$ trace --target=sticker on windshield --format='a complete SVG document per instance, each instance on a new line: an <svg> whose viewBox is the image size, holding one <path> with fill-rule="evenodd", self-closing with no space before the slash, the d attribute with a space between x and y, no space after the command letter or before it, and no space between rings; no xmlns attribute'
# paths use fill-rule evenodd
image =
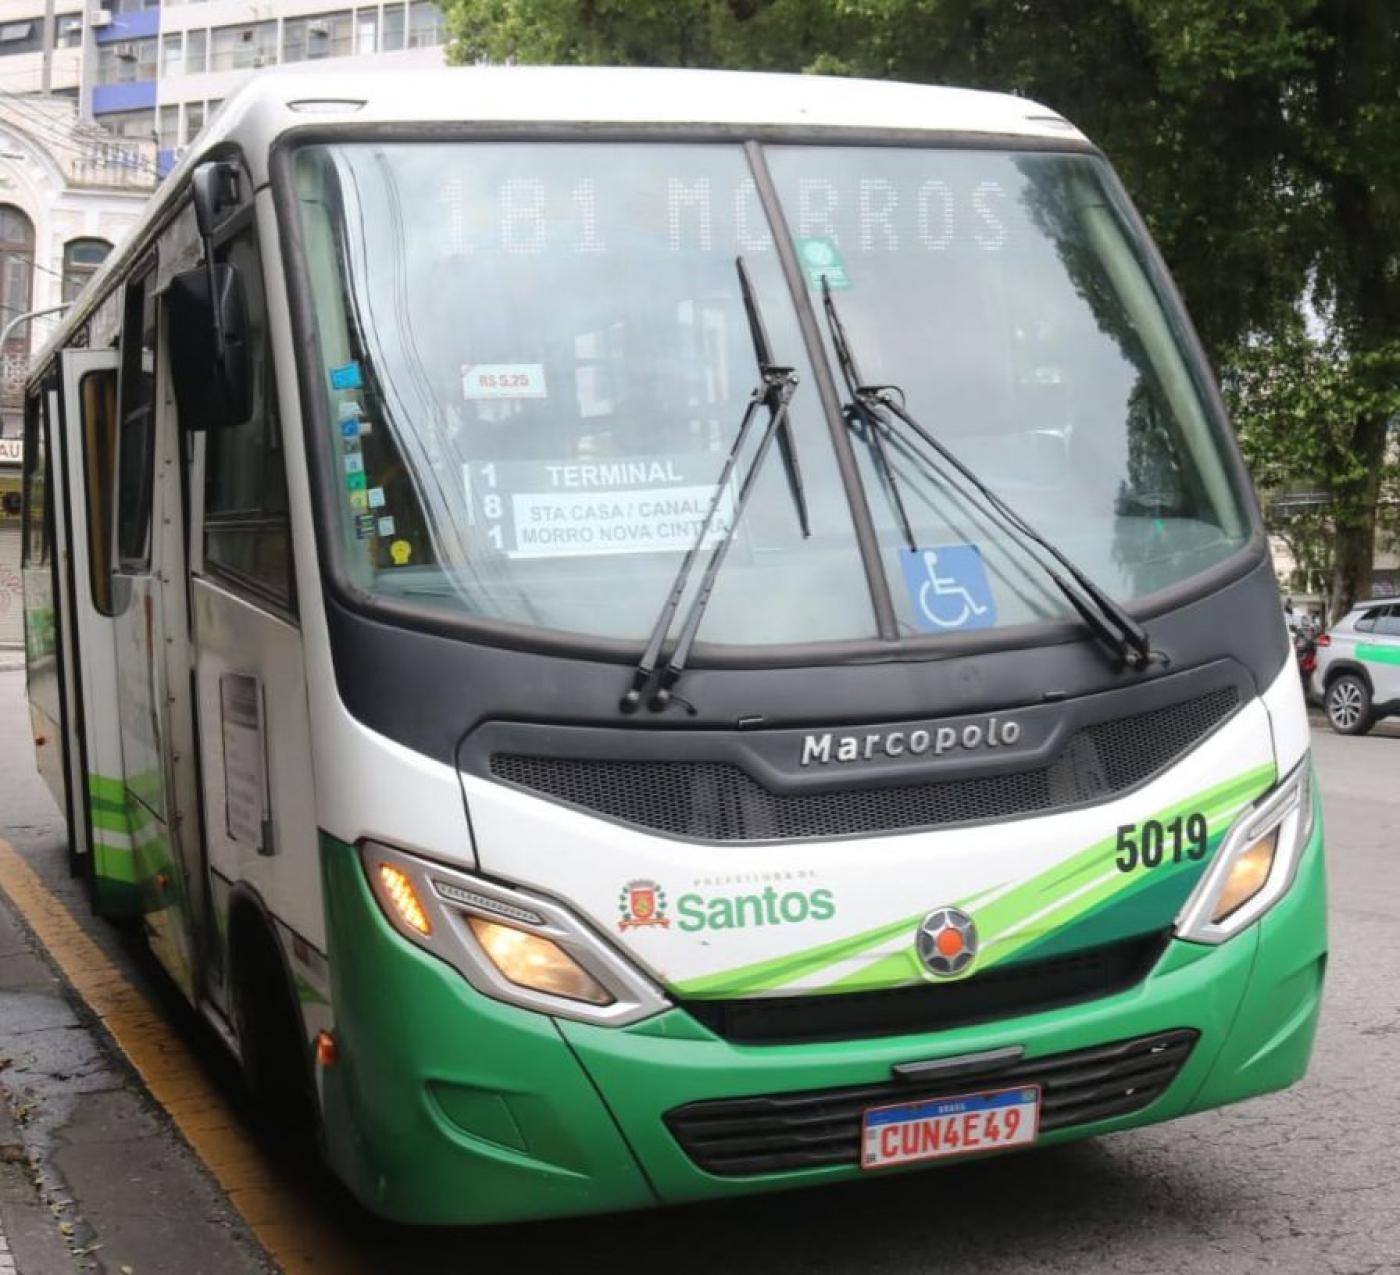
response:
<svg viewBox="0 0 1400 1275"><path fill-rule="evenodd" d="M977 546L963 543L899 551L915 624L924 632L946 632L994 627L997 621L996 607L983 561Z"/></svg>
<svg viewBox="0 0 1400 1275"><path fill-rule="evenodd" d="M495 462L467 464L463 469L470 518L495 548L517 559L687 550L696 541L715 493L716 459L707 454L666 457L637 457L614 460L541 462ZM706 548L716 544L733 513L733 488L726 488L704 538Z"/></svg>
<svg viewBox="0 0 1400 1275"><path fill-rule="evenodd" d="M344 365L330 369L330 382L333 389L338 390L359 389L362 385L362 379L361 370L358 362L353 361Z"/></svg>
<svg viewBox="0 0 1400 1275"><path fill-rule="evenodd" d="M540 364L463 364L461 371L463 395L468 400L503 399L542 399L547 397L544 367Z"/></svg>
<svg viewBox="0 0 1400 1275"><path fill-rule="evenodd" d="M849 289L852 285L835 242L828 238L798 238L797 251L810 289L820 289L824 277L831 291Z"/></svg>

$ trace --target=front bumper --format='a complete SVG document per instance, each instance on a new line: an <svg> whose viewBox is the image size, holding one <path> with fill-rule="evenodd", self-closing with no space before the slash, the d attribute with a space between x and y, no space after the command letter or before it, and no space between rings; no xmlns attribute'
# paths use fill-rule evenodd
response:
<svg viewBox="0 0 1400 1275"><path fill-rule="evenodd" d="M1143 1111L1048 1133L1047 1144L1151 1123L1288 1086L1306 1070L1316 1026L1326 957L1325 882L1320 816L1291 892L1256 924L1220 948L1173 942L1149 978L1128 992L1072 1007L930 1034L806 1045L739 1046L720 1040L678 1009L623 1030L555 1020L485 998L450 967L398 937L378 911L354 848L326 838L322 841L339 1064L321 1073L328 1157L335 1168L370 1209L404 1221L461 1224L604 1211L742 1194L852 1178L862 1172L853 1165L720 1178L696 1168L666 1127L662 1116L674 1107L714 1098L855 1086L887 1080L893 1064L1020 1044L1031 1059L1179 1028L1195 1028L1201 1038L1167 1091Z"/></svg>

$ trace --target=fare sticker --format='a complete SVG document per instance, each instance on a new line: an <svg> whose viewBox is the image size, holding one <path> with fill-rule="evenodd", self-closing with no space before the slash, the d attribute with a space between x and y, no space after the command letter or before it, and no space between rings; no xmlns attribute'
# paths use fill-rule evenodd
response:
<svg viewBox="0 0 1400 1275"><path fill-rule="evenodd" d="M464 364L461 371L463 394L467 400L513 399L545 399L547 395L544 366L540 364Z"/></svg>

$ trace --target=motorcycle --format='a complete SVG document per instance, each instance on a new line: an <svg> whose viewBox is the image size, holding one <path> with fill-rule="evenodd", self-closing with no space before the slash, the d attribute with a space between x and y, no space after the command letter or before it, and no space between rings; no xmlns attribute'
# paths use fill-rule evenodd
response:
<svg viewBox="0 0 1400 1275"><path fill-rule="evenodd" d="M1308 699L1312 675L1317 667L1317 641L1315 636L1300 629L1294 632L1292 636L1295 657L1305 698Z"/></svg>

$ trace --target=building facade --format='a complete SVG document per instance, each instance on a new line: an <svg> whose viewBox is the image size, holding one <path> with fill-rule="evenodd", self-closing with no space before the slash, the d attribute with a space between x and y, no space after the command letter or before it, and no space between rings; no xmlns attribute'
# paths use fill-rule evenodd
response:
<svg viewBox="0 0 1400 1275"><path fill-rule="evenodd" d="M226 96L261 67L334 58L340 67L375 64L407 68L443 65L445 38L440 8L429 0L389 0L343 8L325 0L39 0L0 0L0 648L23 640L19 568L22 389L31 350L41 343L53 318L42 317L5 328L12 317L68 302L136 219L147 197Z"/></svg>
<svg viewBox="0 0 1400 1275"><path fill-rule="evenodd" d="M39 19L0 23L0 103L0 647L17 644L23 639L19 573L22 394L31 348L43 339L56 317L19 318L32 310L50 310L71 300L115 244L135 222L157 179L155 143L117 139L79 118L77 92L24 95L9 91L8 60L14 57L22 83L43 83L44 71L33 50L12 53L4 49L8 32L11 44L30 41ZM49 64L50 87L60 78L54 68L62 66L65 79L74 60L54 57ZM0 19L7 19L19 6L8 0L0 4Z"/></svg>
<svg viewBox="0 0 1400 1275"><path fill-rule="evenodd" d="M93 30L89 87L80 91L95 120L120 136L158 139L160 171L167 171L225 97L258 68L336 58L340 67L375 64L403 68L443 66L445 38L441 10L430 0L402 0L340 8L327 0L191 0L149 4L142 0L108 0L113 7Z"/></svg>

